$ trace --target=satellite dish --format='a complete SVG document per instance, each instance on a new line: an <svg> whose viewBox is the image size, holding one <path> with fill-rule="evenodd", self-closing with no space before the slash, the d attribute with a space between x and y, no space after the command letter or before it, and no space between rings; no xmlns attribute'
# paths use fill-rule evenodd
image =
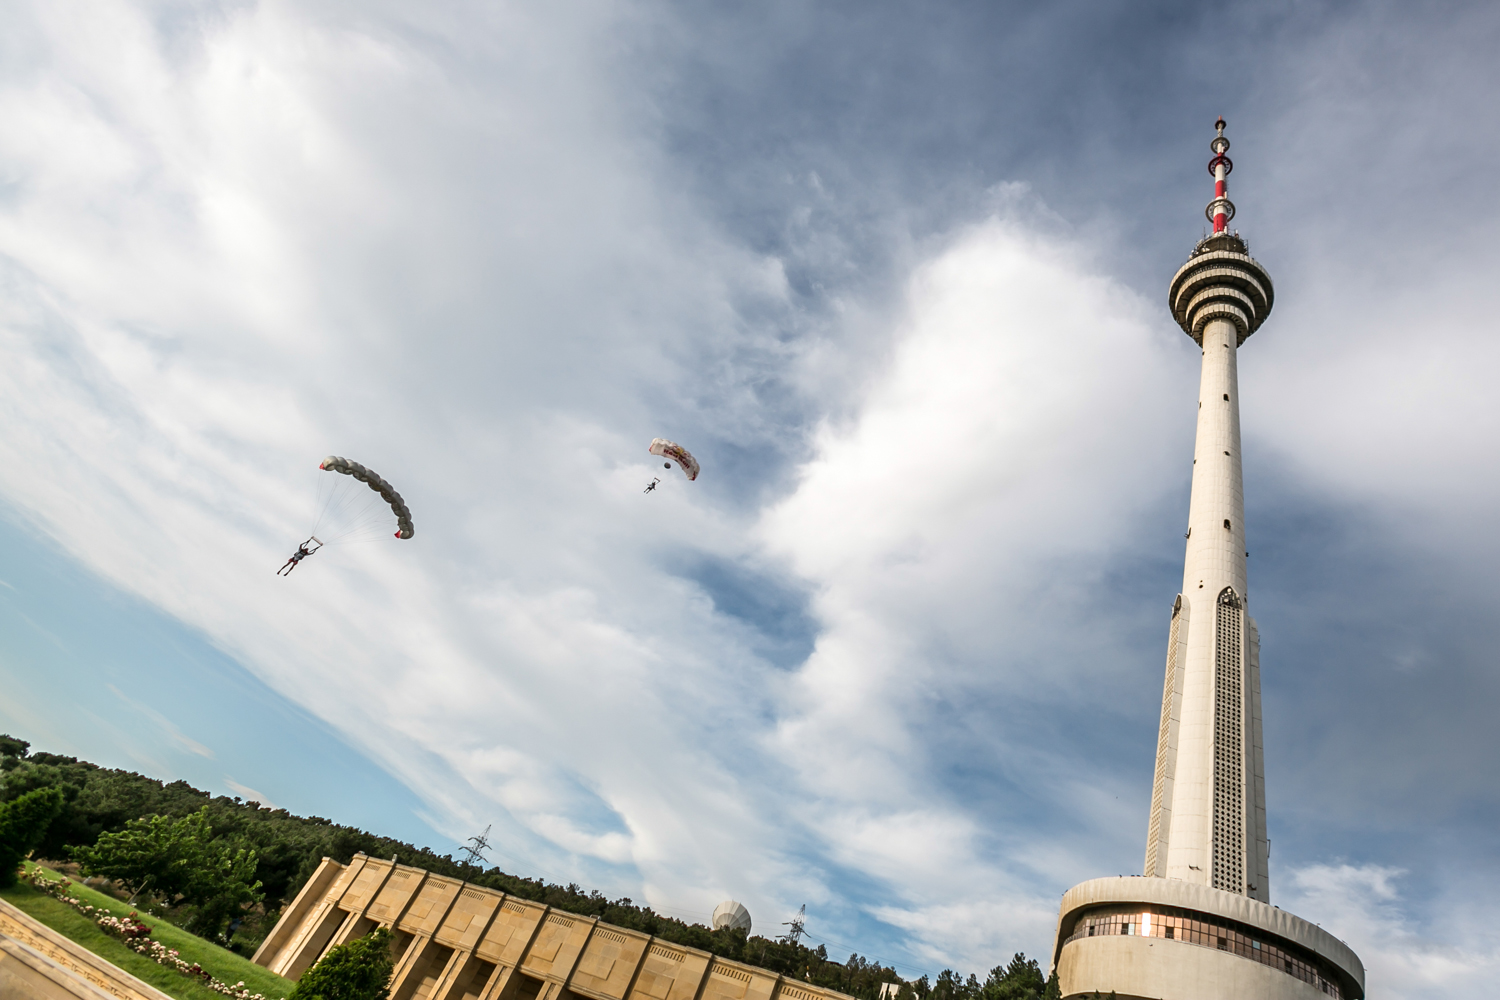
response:
<svg viewBox="0 0 1500 1000"><path fill-rule="evenodd" d="M742 929L748 934L752 926L751 915L743 904L732 900L726 900L718 905L712 913L712 929L717 930L722 928L737 929Z"/></svg>

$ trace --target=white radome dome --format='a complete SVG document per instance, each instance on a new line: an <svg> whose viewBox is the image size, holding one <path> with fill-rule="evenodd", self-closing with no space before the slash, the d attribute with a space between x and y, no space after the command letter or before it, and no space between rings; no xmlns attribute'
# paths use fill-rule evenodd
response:
<svg viewBox="0 0 1500 1000"><path fill-rule="evenodd" d="M748 934L752 925L751 915L743 904L732 900L726 900L718 905L712 913L712 928L716 930L721 928L742 929Z"/></svg>

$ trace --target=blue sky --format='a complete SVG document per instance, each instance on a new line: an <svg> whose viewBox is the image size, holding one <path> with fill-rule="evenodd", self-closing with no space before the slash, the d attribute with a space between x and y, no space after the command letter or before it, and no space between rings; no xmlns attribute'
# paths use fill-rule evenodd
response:
<svg viewBox="0 0 1500 1000"><path fill-rule="evenodd" d="M1202 231L1212 119L1228 118L1238 226L1278 283L1276 312L1241 354L1252 607L1263 637L1273 901L1335 930L1365 956L1374 997L1443 997L1494 981L1497 868L1495 605L1495 212L1483 176L1496 154L1499 15L1490 5L1317 4L764 4L712 10L645 4L47 3L10 5L0 19L0 649L0 723L40 745L448 848L493 822L502 865L703 917L724 897L743 899L763 930L807 903L815 936L915 972L984 969L1018 950L1046 954L1058 895L1075 881L1140 867L1168 613L1180 576L1198 356L1164 309L1165 283ZM329 547L286 580L272 574L314 518L319 459L333 452L367 463L397 485L413 509L417 538ZM706 471L643 496L656 435L690 446Z"/></svg>

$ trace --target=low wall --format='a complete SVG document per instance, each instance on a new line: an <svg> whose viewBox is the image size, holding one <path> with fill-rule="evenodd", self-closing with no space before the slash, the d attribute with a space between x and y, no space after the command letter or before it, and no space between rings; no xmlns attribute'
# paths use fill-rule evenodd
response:
<svg viewBox="0 0 1500 1000"><path fill-rule="evenodd" d="M0 899L0 998L7 1000L168 1000L172 998L41 923L5 900Z"/></svg>

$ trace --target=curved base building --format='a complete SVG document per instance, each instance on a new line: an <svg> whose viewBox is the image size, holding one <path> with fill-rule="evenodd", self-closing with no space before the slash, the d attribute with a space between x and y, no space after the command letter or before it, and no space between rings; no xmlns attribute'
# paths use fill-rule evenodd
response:
<svg viewBox="0 0 1500 1000"><path fill-rule="evenodd" d="M1260 692L1259 631L1249 611L1236 353L1267 317L1275 300L1271 277L1228 224L1236 211L1227 196L1228 142L1221 118L1211 145L1215 195L1205 211L1214 231L1198 243L1169 286L1169 305L1175 320L1200 349L1202 362L1183 582L1171 611L1160 726L1143 876L1091 879L1063 896L1053 960L1064 998L1107 997L1165 1000L1364 1000L1364 969L1353 950L1322 929L1271 905Z"/></svg>
<svg viewBox="0 0 1500 1000"><path fill-rule="evenodd" d="M1069 890L1062 901L1054 960L1063 998L1117 995L1118 1000L1251 1000L1363 1000L1364 969L1351 948L1318 926L1271 905L1249 897L1175 879L1143 877L1114 877L1089 880Z"/></svg>

